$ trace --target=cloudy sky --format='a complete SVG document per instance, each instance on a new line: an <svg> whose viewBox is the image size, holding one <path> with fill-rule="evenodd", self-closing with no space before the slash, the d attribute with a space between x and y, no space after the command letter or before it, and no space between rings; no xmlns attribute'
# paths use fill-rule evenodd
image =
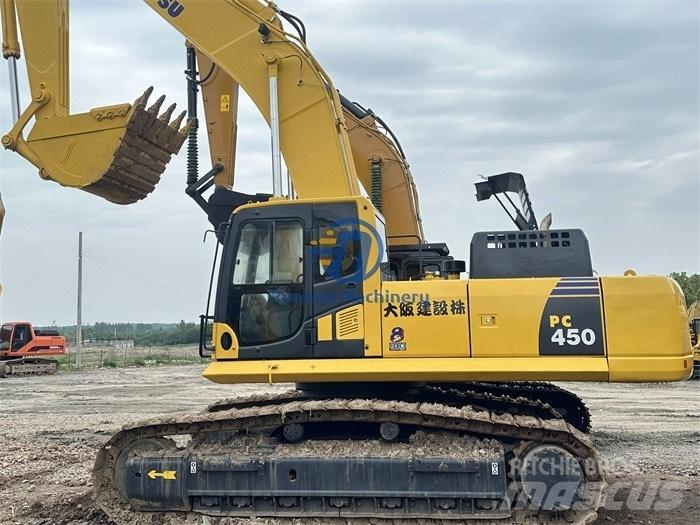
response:
<svg viewBox="0 0 700 525"><path fill-rule="evenodd" d="M279 0L279 6L303 18L312 50L344 94L381 114L401 140L419 188L423 218L429 240L447 242L455 256L465 259L473 231L508 227L507 219L495 202L475 203L473 185L479 176L518 170L526 175L536 213L553 212L555 227L581 227L588 233L596 271L617 276L630 267L641 273L700 272L699 47L699 10L697 2L426 2L410 1L334 2ZM119 207L85 193L40 180L34 168L17 155L0 151L0 186L8 212L0 245L0 277L6 289L0 301L0 320L29 319L37 323L71 324L75 320L77 232L84 231L84 321L160 321L195 320L204 307L214 244L201 242L208 224L200 209L184 195L184 153L172 162L155 192L148 199L130 207ZM185 101L183 39L140 1L73 0L71 10L72 112L134 100L149 84L183 106ZM242 100L236 186L243 192L270 191L269 135L265 123L249 101ZM0 97L0 129L11 128L8 95ZM22 102L28 104L27 81L21 64ZM3 64L0 89L7 94L7 72Z"/></svg>

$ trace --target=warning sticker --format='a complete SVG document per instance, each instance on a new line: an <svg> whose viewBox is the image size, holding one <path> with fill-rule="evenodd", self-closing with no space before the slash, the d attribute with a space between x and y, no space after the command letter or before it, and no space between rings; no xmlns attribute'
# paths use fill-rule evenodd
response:
<svg viewBox="0 0 700 525"><path fill-rule="evenodd" d="M221 94L220 111L223 112L229 112L230 110L230 95L226 94L222 95Z"/></svg>

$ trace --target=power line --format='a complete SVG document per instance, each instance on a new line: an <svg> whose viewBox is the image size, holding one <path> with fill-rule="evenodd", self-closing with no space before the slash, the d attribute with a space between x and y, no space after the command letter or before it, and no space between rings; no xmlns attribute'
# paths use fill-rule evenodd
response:
<svg viewBox="0 0 700 525"><path fill-rule="evenodd" d="M123 274L131 277L171 291L188 295L200 298L203 298L203 295L188 291L179 289L150 279L133 273L96 259L87 255L83 255L83 259L88 259L98 264L106 267Z"/></svg>

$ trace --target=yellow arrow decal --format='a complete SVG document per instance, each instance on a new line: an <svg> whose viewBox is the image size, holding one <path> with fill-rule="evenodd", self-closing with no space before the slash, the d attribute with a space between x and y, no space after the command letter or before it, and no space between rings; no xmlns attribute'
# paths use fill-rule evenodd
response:
<svg viewBox="0 0 700 525"><path fill-rule="evenodd" d="M155 479L160 477L165 480L176 480L176 471L167 470L162 472L158 472L155 470L150 470L147 475L151 479Z"/></svg>

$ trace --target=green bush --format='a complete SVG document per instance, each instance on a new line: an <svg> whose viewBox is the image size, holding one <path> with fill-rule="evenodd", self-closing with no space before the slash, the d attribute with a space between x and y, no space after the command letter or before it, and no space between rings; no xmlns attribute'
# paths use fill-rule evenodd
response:
<svg viewBox="0 0 700 525"><path fill-rule="evenodd" d="M108 359L103 362L103 367L111 368L115 368L118 367L118 362L114 360Z"/></svg>

